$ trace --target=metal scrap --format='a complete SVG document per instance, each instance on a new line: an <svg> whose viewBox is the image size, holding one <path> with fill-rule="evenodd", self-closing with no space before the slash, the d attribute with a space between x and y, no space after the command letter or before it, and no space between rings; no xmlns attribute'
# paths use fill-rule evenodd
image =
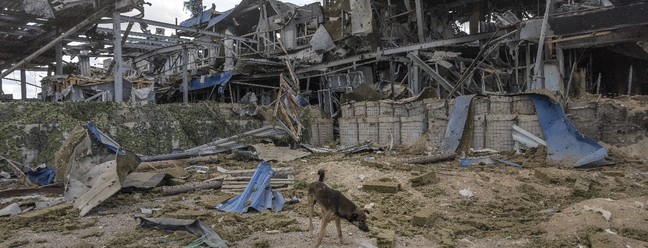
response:
<svg viewBox="0 0 648 248"><path fill-rule="evenodd" d="M180 230L202 235L199 241L209 247L227 247L227 241L223 240L214 230L199 220L174 219L168 218L147 218L139 216L134 216L135 219L140 221L139 226L146 228L155 228L167 231L178 231Z"/></svg>

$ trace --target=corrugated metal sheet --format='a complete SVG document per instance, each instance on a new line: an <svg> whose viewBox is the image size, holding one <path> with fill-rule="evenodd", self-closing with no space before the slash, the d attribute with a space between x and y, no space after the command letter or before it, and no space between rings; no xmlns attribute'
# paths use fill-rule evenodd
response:
<svg viewBox="0 0 648 248"><path fill-rule="evenodd" d="M576 167L603 160L607 155L606 149L590 138L580 133L570 121L559 104L552 101L549 97L542 95L531 95L539 120L541 126L543 130L544 137L547 143L548 155L548 159L564 164L569 164Z"/></svg>
<svg viewBox="0 0 648 248"><path fill-rule="evenodd" d="M227 71L227 72L219 74L213 76L205 77L204 80L199 78L194 80L190 81L189 86L189 91L199 90L201 89L210 88L215 86L219 86L219 93L223 93L224 87L231 78L233 73L231 71Z"/></svg>
<svg viewBox="0 0 648 248"><path fill-rule="evenodd" d="M239 195L223 203L216 206L217 209L226 212L233 212L242 213L246 212L251 208L260 211L271 209L274 211L278 212L282 210L285 203L283 196L279 192L271 191L270 182L274 172L268 162L261 162L252 177L249 183L243 192Z"/></svg>
<svg viewBox="0 0 648 248"><path fill-rule="evenodd" d="M469 115L470 105L474 96L475 95L470 95L466 96L462 96L458 97L454 100L454 104L450 111L449 121L444 138L445 137L439 149L440 153L448 154L455 153L461 141L463 134L466 122Z"/></svg>

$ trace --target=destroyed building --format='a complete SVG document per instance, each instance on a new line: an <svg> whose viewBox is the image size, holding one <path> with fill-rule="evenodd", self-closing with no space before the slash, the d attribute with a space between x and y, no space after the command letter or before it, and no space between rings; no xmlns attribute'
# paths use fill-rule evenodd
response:
<svg viewBox="0 0 648 248"><path fill-rule="evenodd" d="M234 8L223 12L199 8L194 11L195 16L176 25L145 19L143 1L117 1L117 13L127 12L136 7L141 13L133 17L111 15L113 3L94 4L90 1L32 1L3 1L3 29L2 77L20 68L46 70L51 75L42 80L41 99L45 101L78 100L141 100L162 102L212 100L238 103L247 92L255 92L263 105L274 101L281 77L294 81L296 92L331 114L340 108L341 94L351 92L362 83L372 84L391 98L413 97L429 86L442 98L466 94L517 93L541 89L559 92L568 97L588 93L612 96L624 94L647 94L646 77L645 1L551 1L547 4L530 1L467 1L455 2L433 1L325 1L302 6L276 1L243 1ZM90 58L115 57L120 54L120 59L104 61L104 69L90 66ZM129 23L127 30L106 28L102 23ZM78 58L78 62L63 66L62 55ZM133 23L140 23L141 31L132 30ZM78 22L60 22L67 18L77 18ZM77 14L80 9L92 9L87 14ZM165 29L176 30L171 36L165 35ZM117 75L111 72L116 68L125 73ZM190 1L201 7L201 1Z"/></svg>
<svg viewBox="0 0 648 248"><path fill-rule="evenodd" d="M227 11L199 0L177 1L177 8L184 7L192 16L170 23L151 18L149 6L163 1L123 0L0 0L0 218L7 224L0 227L0 246L70 246L79 241L101 246L311 247L313 239L305 237L307 185L318 180L319 168L326 171L325 183L371 213L367 219L371 233L360 232L344 221L342 234L350 234L348 247L504 247L642 247L648 245L648 198L645 194L648 134L648 3L644 0L548 0L544 1L474 0L322 0L301 6L276 0L243 0ZM43 72L38 99L27 99L27 72ZM1 86L16 82L21 83L20 102ZM175 230L171 235L143 228ZM323 245L339 246L327 236ZM15 71L20 71L21 79L8 78Z"/></svg>

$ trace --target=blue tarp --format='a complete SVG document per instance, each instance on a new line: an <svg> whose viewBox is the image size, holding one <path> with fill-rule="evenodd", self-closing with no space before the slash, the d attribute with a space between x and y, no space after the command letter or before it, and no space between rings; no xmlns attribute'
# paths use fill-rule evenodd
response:
<svg viewBox="0 0 648 248"><path fill-rule="evenodd" d="M120 145L115 141L105 134L97 129L93 122L88 122L86 126L87 130L101 143L106 147L112 151L119 154L120 155L125 155L125 151L121 150L119 150Z"/></svg>
<svg viewBox="0 0 648 248"><path fill-rule="evenodd" d="M455 99L451 110L450 111L449 120L444 139L439 147L439 151L444 154L450 154L455 153L462 139L463 134L466 122L468 118L471 103L474 96L472 95L468 95L466 96L460 96Z"/></svg>
<svg viewBox="0 0 648 248"><path fill-rule="evenodd" d="M53 182L55 175L55 171L53 168L47 167L40 167L26 173L26 174L31 181L39 184L39 186L43 186L51 184Z"/></svg>
<svg viewBox="0 0 648 248"><path fill-rule="evenodd" d="M221 95L224 91L224 87L231 78L233 73L232 71L228 71L221 74L218 74L213 76L205 77L203 82L200 78L190 81L189 86L189 91L199 90L201 89L210 88L215 86L219 86L219 92Z"/></svg>
<svg viewBox="0 0 648 248"><path fill-rule="evenodd" d="M607 151L595 141L579 133L575 127L568 119L560 105L546 96L542 95L532 94L531 98L534 104L547 145L548 159L559 162L562 164L570 164L576 167L603 160L607 155Z"/></svg>
<svg viewBox="0 0 648 248"><path fill-rule="evenodd" d="M281 211L285 203L285 200L279 192L271 191L270 182L274 172L268 162L261 162L258 166L245 190L240 194L223 203L216 206L217 209L226 212L233 212L242 213L246 212L251 208L261 211L268 209L271 209L277 212Z"/></svg>

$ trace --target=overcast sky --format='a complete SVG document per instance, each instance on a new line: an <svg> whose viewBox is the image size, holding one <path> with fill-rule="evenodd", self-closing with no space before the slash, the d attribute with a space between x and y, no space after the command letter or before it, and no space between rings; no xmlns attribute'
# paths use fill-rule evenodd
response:
<svg viewBox="0 0 648 248"><path fill-rule="evenodd" d="M151 6L145 5L145 19L155 20L174 24L177 18L178 23L190 17L189 11L183 9L183 2L186 0L147 0L153 5ZM235 7L241 1L235 0L204 0L202 5L211 7L212 3L216 3L216 10L221 11L228 10ZM6 80L2 80L2 90L7 94L13 94L14 99L18 99L21 97L20 92L20 83L15 81ZM28 71L26 74L28 82L33 84L40 85L40 80L47 74L40 72L32 72ZM40 88L28 85L27 88L27 98L36 98L38 93L40 92ZM281 0L284 2L289 2L300 6L319 1L315 0ZM20 79L20 75L19 70L7 76L7 78ZM170 31L166 33L169 35Z"/></svg>

